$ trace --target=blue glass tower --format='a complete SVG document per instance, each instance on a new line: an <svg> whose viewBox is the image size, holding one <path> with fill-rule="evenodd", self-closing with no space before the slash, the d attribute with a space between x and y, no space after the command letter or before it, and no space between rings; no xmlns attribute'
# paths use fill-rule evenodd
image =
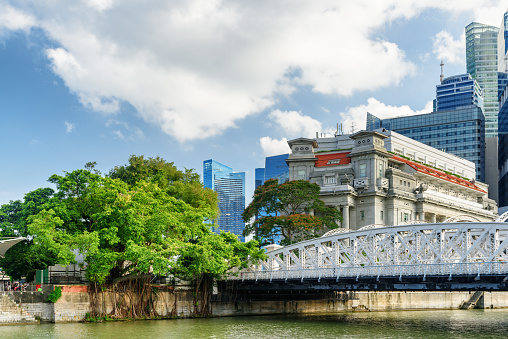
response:
<svg viewBox="0 0 508 339"><path fill-rule="evenodd" d="M470 106L465 108L408 116L381 119L367 112L367 130L373 130L379 128L384 128L401 134L435 148L458 156L475 163L477 180L485 183L485 120L483 111L480 107L474 106Z"/></svg>
<svg viewBox="0 0 508 339"><path fill-rule="evenodd" d="M282 155L271 156L265 158L265 168L255 168L255 188L263 184L266 180L273 179L278 179L279 183L287 182L289 178L289 168L285 160L289 157L289 154L280 154Z"/></svg>
<svg viewBox="0 0 508 339"><path fill-rule="evenodd" d="M499 180L499 206L501 207L508 206L508 99L508 87L506 87L500 98L500 109L498 117L499 124L498 131L498 158Z"/></svg>
<svg viewBox="0 0 508 339"><path fill-rule="evenodd" d="M232 168L211 159L203 162L203 178L204 186L212 189L217 192L218 196L220 214L217 220L212 227L213 231L218 233L222 230L233 233L239 236L240 240L244 241L243 233L245 226L241 215L245 208L245 172L234 173Z"/></svg>
<svg viewBox="0 0 508 339"><path fill-rule="evenodd" d="M473 79L469 74L463 74L446 78L440 83L442 84L436 86L436 104L435 111L442 111L462 108L473 105L483 108L483 100L482 91L477 81Z"/></svg>
<svg viewBox="0 0 508 339"><path fill-rule="evenodd" d="M479 23L473 22L465 27L466 39L466 57L467 71L473 78L477 80L483 92L485 121L485 129L486 137L497 137L498 114L499 110L498 95L498 38L499 28Z"/></svg>
<svg viewBox="0 0 508 339"><path fill-rule="evenodd" d="M265 168L256 168L255 171L255 188L259 187L260 186L264 183L265 172Z"/></svg>

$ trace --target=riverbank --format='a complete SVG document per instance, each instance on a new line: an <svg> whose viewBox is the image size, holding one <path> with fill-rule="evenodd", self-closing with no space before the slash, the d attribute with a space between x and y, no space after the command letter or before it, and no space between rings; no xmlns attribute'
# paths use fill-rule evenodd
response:
<svg viewBox="0 0 508 339"><path fill-rule="evenodd" d="M341 312L430 310L448 310L473 308L488 309L508 308L508 292L484 292L478 293L467 291L438 292L409 291L403 292L397 291L375 292L364 291L346 294L332 293L319 299L277 300L268 295L262 300L236 300L230 296L226 298L210 298L209 309L211 317L221 317L293 314L334 313ZM86 285L62 285L62 296L54 303L47 303L43 294L36 292L19 292L3 295L0 304L0 324L27 323L47 322L51 323L82 322L91 311L90 295ZM172 290L165 289L156 291L152 306L157 316L163 318L189 318L195 316L196 306L199 310L202 305L196 303L192 292L187 288ZM111 314L122 296L108 291L99 293L97 302L99 314ZM136 303L136 296L131 296L130 304Z"/></svg>

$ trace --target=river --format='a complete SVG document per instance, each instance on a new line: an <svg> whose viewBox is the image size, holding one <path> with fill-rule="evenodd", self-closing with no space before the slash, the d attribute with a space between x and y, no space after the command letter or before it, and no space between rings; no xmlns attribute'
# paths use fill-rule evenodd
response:
<svg viewBox="0 0 508 339"><path fill-rule="evenodd" d="M170 320L93 323L24 325L9 325L0 327L0 338L119 338L123 339L146 338L253 338L257 339L266 338L414 338L422 339L433 338L506 338L508 334L508 310L459 310L368 312L309 315L269 316Z"/></svg>

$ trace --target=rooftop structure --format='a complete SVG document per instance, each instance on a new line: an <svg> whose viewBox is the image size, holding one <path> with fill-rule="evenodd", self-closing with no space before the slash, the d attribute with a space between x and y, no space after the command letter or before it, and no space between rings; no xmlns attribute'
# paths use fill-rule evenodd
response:
<svg viewBox="0 0 508 339"><path fill-rule="evenodd" d="M440 85L436 85L436 111L442 111L468 107L471 106L475 106L483 108L483 99L482 90L477 81L468 74L462 74L449 77L442 80Z"/></svg>
<svg viewBox="0 0 508 339"><path fill-rule="evenodd" d="M484 115L481 108L473 105L466 108L459 108L451 110L434 112L416 115L395 117L391 118L381 119L370 113L367 113L367 130L385 129L393 131L403 135L421 143L470 161L475 164L476 175L475 179L483 182L486 180L485 173L485 142ZM442 169L449 171L448 167ZM464 173L464 176L472 175Z"/></svg>

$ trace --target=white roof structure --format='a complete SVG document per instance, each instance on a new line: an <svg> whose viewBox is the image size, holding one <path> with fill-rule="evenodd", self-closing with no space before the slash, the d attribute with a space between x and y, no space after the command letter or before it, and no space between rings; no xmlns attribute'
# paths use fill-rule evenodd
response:
<svg viewBox="0 0 508 339"><path fill-rule="evenodd" d="M7 250L16 244L26 239L25 237L19 237L17 238L13 238L1 239L0 242L0 256L3 257L4 257Z"/></svg>

